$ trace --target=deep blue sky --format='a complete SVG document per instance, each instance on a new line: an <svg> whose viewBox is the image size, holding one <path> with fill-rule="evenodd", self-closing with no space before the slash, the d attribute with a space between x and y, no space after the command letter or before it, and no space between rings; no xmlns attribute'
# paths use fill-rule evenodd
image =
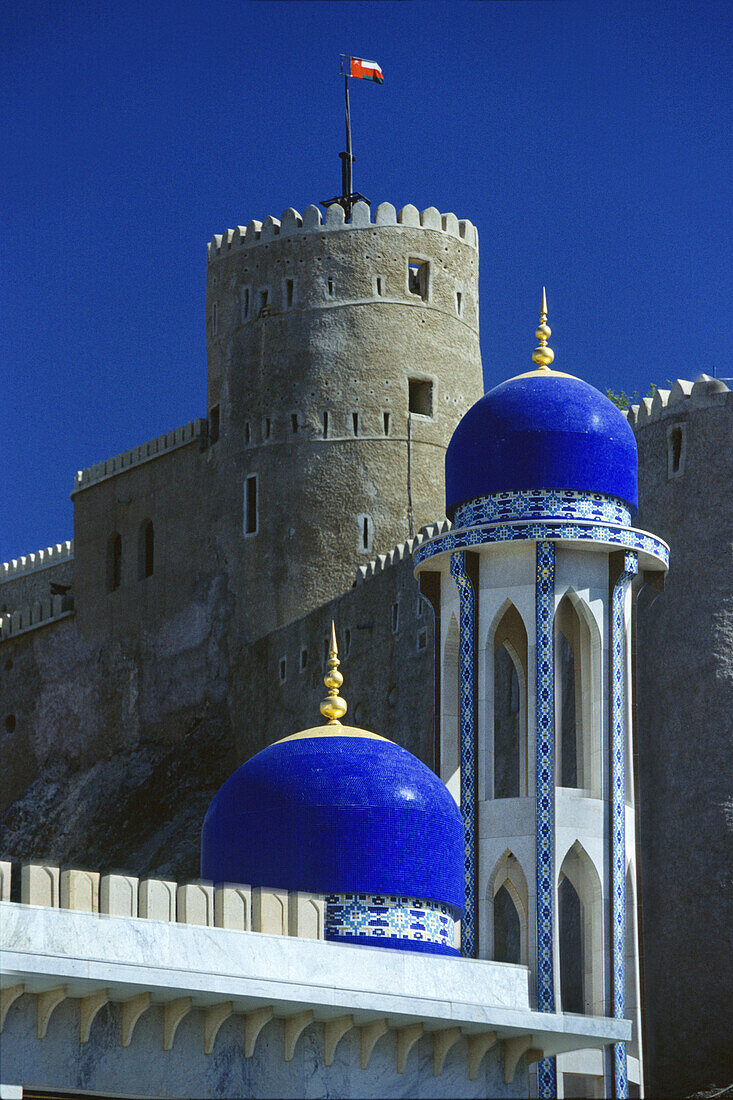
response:
<svg viewBox="0 0 733 1100"><path fill-rule="evenodd" d="M733 5L726 2L518 2L287 3L237 0L123 0L119 3L9 1L0 18L0 110L3 121L0 394L3 414L0 450L0 562L73 536L71 493L75 471L205 413L206 370L204 331L205 244L213 233L329 197L339 190L343 124L343 84L336 75L340 51L378 60L385 74L385 86L352 81L355 186L372 200L439 208L473 220L480 232L482 349L487 386L529 365L541 283L547 283L556 365L599 386L646 392L649 383L707 372L731 376L731 64Z"/></svg>

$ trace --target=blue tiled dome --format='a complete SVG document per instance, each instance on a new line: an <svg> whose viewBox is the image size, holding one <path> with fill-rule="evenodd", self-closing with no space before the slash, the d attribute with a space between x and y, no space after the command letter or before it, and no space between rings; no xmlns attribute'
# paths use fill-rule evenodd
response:
<svg viewBox="0 0 733 1100"><path fill-rule="evenodd" d="M486 495L509 490L560 489L606 494L637 507L637 448L633 432L619 409L598 390L576 377L542 369L508 380L488 392L467 411L454 432L446 454L446 512L451 519L457 505Z"/></svg>
<svg viewBox="0 0 733 1100"><path fill-rule="evenodd" d="M463 823L458 807L442 781L409 751L374 734L351 726L321 726L270 745L241 766L220 788L209 807L202 830L201 877L218 882L234 882L328 895L395 895L445 904L459 916L463 909Z"/></svg>

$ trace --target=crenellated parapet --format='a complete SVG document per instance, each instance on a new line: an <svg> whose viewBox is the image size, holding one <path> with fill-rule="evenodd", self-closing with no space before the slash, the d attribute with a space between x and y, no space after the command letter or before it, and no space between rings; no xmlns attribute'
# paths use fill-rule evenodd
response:
<svg viewBox="0 0 733 1100"><path fill-rule="evenodd" d="M73 613L73 599L69 594L65 596L57 595L49 596L9 613L0 615L0 642L46 625L52 621L56 621Z"/></svg>
<svg viewBox="0 0 733 1100"><path fill-rule="evenodd" d="M628 422L635 431L650 423L696 409L731 404L733 407L733 393L723 380L714 378L706 374L701 374L695 382L678 378L670 389L657 389L652 397L646 397L625 411Z"/></svg>
<svg viewBox="0 0 733 1100"><path fill-rule="evenodd" d="M72 539L4 563L0 564L0 584L48 567L57 565L66 561L73 560L74 554L74 543Z"/></svg>
<svg viewBox="0 0 733 1100"><path fill-rule="evenodd" d="M390 203L381 203L376 209L372 223L370 208L366 202L357 202L353 208L350 221L346 222L343 208L337 204L330 205L323 216L317 205L308 206L303 215L293 208L288 208L279 219L268 216L263 223L252 219L247 226L239 226L222 234L215 234L207 247L208 263L213 262L233 251L273 240L278 237L287 237L316 232L364 229L379 227L400 226L441 232L461 241L478 251L478 231L469 220L459 220L454 213L441 214L434 206L420 212L414 205L407 205L398 210Z"/></svg>
<svg viewBox="0 0 733 1100"><path fill-rule="evenodd" d="M206 422L203 418L198 418L149 441L92 466L78 471L76 475L74 493L79 491L130 468L152 460L188 444L197 439L201 438L204 433Z"/></svg>
<svg viewBox="0 0 733 1100"><path fill-rule="evenodd" d="M421 528L415 537L398 544L388 553L378 555L368 563L359 567L355 580L355 585L360 585L370 578L383 572L387 569L410 557L421 543L446 532L451 529L451 522L446 519Z"/></svg>

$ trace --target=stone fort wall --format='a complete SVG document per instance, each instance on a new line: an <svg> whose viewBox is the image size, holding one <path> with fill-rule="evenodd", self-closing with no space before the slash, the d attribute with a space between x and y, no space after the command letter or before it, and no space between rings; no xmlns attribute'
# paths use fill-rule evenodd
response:
<svg viewBox="0 0 733 1100"><path fill-rule="evenodd" d="M688 1095L705 1082L733 1080L729 975L733 972L733 876L733 544L733 395L723 382L702 375L694 384L680 379L630 411L640 458L640 501L638 525L660 535L671 546L670 567L663 594L642 589L637 604L637 674L636 695L639 765L639 834L642 916L644 998L646 1021L645 1056L656 1095Z"/></svg>

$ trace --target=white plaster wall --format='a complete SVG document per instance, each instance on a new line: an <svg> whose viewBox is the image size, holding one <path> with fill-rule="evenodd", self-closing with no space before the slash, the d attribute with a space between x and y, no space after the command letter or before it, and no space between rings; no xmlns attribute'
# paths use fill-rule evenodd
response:
<svg viewBox="0 0 733 1100"><path fill-rule="evenodd" d="M527 1059L522 1057L511 1085L506 1085L500 1045L487 1053L475 1082L467 1077L467 1041L463 1038L449 1051L441 1076L433 1077L432 1037L424 1036L411 1050L404 1075L396 1072L396 1033L388 1032L376 1043L366 1072L360 1068L360 1031L350 1030L339 1043L332 1066L324 1066L323 1024L314 1022L300 1036L291 1062L284 1062L283 1020L275 1018L262 1029L252 1058L244 1057L244 1018L232 1015L221 1027L211 1056L203 1052L203 1012L195 1009L182 1018L171 1051L162 1051L163 1007L155 1004L137 1022L130 1047L120 1046L120 1006L108 1005L97 1014L87 1044L79 1043L79 1004L66 1000L53 1012L45 1039L37 1039L35 996L23 995L10 1011L2 1039L2 1070L3 1082L146 1097L304 1097L518 1097L527 1096Z"/></svg>

